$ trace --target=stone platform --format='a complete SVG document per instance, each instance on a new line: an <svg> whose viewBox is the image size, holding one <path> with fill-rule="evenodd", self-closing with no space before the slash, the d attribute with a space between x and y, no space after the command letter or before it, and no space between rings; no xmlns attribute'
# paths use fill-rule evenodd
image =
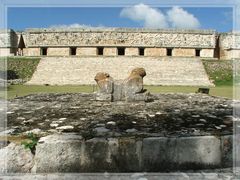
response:
<svg viewBox="0 0 240 180"><path fill-rule="evenodd" d="M172 86L170 85L189 86L214 86L209 80L202 63L199 58L164 57L129 57L125 56L119 57L103 57L99 56L99 57L50 57L42 58L31 80L26 84L33 85L42 85L46 84L53 85L91 85L95 84L93 77L96 75L96 72L105 72L110 74L115 79L125 79L128 74L130 74L131 70L137 67L144 67L148 75L144 79L144 85L165 85Z"/></svg>
<svg viewBox="0 0 240 180"><path fill-rule="evenodd" d="M111 137L128 134L133 132L134 135L146 136L155 134L157 136L183 136L232 134L232 101L228 99L218 97L214 97L202 94L159 94L153 95L155 100L151 102L146 102L142 101L136 102L125 102L121 101L113 102L100 102L95 100L94 94L83 93L67 94L48 94L30 95L23 97L16 98L10 101L8 105L8 128L15 128L15 132L20 133L38 128L41 133L56 132L63 131L80 133L85 132L91 136L92 131L96 131L95 137L99 135L105 130L104 137ZM64 128L64 126L69 126L69 128Z"/></svg>
<svg viewBox="0 0 240 180"><path fill-rule="evenodd" d="M31 95L10 100L8 106L8 128L6 132L9 139L23 136L30 132L37 134L40 138L37 145L35 155L14 142L0 147L0 162L8 162L6 167L0 163L1 172L35 172L40 173L79 172L154 172L197 171L205 169L220 169L232 166L232 135L233 131L232 100L200 94L163 94L153 95L155 100L151 102L140 101L136 102L99 102L94 99L94 94L79 94L47 94Z"/></svg>

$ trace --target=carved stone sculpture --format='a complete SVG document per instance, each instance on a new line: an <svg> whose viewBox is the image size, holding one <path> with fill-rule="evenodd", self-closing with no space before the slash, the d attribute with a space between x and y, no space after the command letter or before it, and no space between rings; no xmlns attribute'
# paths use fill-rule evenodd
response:
<svg viewBox="0 0 240 180"><path fill-rule="evenodd" d="M113 92L113 79L108 73L102 72L98 72L100 73L97 73L94 79L97 83L100 91L102 93L108 93L108 94Z"/></svg>
<svg viewBox="0 0 240 180"><path fill-rule="evenodd" d="M125 91L126 95L129 94L133 94L140 93L144 91L143 88L143 77L147 76L146 75L146 72L144 68L136 68L132 70L131 73L128 78L124 81Z"/></svg>
<svg viewBox="0 0 240 180"><path fill-rule="evenodd" d="M122 100L131 101L145 101L149 100L150 94L145 92L147 91L143 89L143 79L146 75L146 72L144 68L136 68L131 71L129 77L124 80L113 80L113 78L107 73L103 72L97 73L95 77L95 81L97 82L99 89L99 90L96 94L96 100L109 101L118 101Z"/></svg>

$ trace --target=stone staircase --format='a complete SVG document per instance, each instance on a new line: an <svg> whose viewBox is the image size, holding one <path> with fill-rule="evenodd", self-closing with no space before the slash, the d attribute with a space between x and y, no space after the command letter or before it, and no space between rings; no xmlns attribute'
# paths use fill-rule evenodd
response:
<svg viewBox="0 0 240 180"><path fill-rule="evenodd" d="M211 86L213 85L209 80L202 63L200 59L194 58L159 57L158 58L150 57L128 57L124 56L120 57L116 57L50 57L42 58L31 80L26 84L33 85L41 85L45 84L54 85L84 85L95 84L94 77L97 72L107 72L115 79L125 79L134 67L144 67L148 75L144 78L144 85L166 85L173 86L171 85L194 86Z"/></svg>

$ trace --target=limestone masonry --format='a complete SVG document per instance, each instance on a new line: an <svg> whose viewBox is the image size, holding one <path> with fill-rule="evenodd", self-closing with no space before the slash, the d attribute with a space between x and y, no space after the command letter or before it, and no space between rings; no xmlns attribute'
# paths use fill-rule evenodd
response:
<svg viewBox="0 0 240 180"><path fill-rule="evenodd" d="M229 59L240 58L240 33L218 33L213 30L173 30L151 29L129 28L87 28L65 29L48 29L27 29L22 32L16 32L12 30L0 31L0 55L3 56L11 55L32 56L117 56L121 55L128 56L148 56L157 57L164 56L187 57L199 57L208 58Z"/></svg>

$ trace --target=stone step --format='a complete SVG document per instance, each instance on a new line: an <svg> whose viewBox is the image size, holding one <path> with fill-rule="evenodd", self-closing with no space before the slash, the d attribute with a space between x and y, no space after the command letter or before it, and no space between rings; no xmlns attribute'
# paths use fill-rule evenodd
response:
<svg viewBox="0 0 240 180"><path fill-rule="evenodd" d="M185 85L196 86L200 85L211 86L211 84L205 71L202 63L200 59L196 58L167 58L135 57L110 57L68 58L64 58L49 57L41 59L41 60L31 80L26 84L39 84L62 85L66 84L81 85L95 84L94 77L97 72L107 72L115 79L125 79L134 67L141 67L145 68L147 75L144 79L144 84L149 85Z"/></svg>

